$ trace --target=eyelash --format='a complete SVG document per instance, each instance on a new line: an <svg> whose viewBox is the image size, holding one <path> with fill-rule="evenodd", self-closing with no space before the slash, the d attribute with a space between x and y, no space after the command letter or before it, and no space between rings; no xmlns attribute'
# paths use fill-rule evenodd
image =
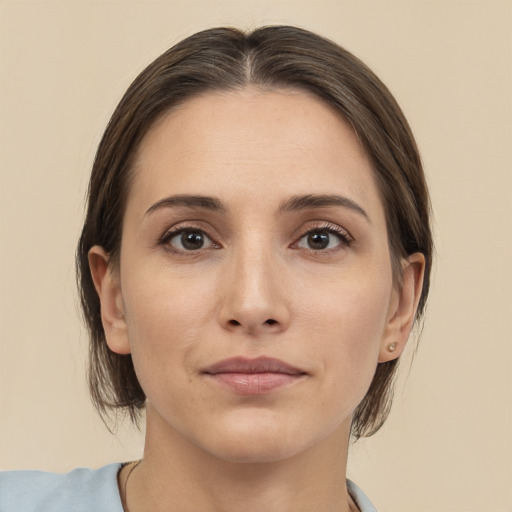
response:
<svg viewBox="0 0 512 512"><path fill-rule="evenodd" d="M292 244L292 247L297 247L301 240L314 233L327 233L336 236L340 242L334 248L318 249L304 248L314 254L322 254L334 252L348 246L352 245L353 239L349 233L336 224L328 223L321 223L312 227L308 227L300 236L297 241Z"/></svg>
<svg viewBox="0 0 512 512"><path fill-rule="evenodd" d="M178 255L194 255L201 251L222 248L209 233L204 228L200 228L195 225L179 225L165 232L158 243L165 247L169 251ZM207 248L202 247L196 250L177 249L173 247L170 242L175 238L184 233L195 233L203 234L210 242L212 246Z"/></svg>
<svg viewBox="0 0 512 512"><path fill-rule="evenodd" d="M159 241L160 245L165 246L166 250L178 255L193 255L205 250L220 249L221 245L203 228L200 228L195 225L180 225L165 232ZM350 246L353 240L349 233L337 225L329 223L321 223L303 231L299 238L291 244L290 248L299 249L298 244L306 237L315 233L327 233L336 236L340 242L333 248L319 249L303 248L313 254L323 254L337 251L341 248ZM184 233L195 233L203 234L211 243L211 247L202 247L196 250L176 249L169 243L175 238Z"/></svg>

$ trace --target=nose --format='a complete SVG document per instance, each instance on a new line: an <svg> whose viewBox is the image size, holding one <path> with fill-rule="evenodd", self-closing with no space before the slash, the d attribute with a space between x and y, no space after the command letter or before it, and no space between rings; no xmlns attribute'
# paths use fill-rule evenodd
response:
<svg viewBox="0 0 512 512"><path fill-rule="evenodd" d="M286 288L276 259L270 251L245 249L233 254L229 264L229 268L223 276L222 293L222 301L219 311L219 323L226 330L255 336L269 334L277 334L287 329L290 321L290 313L286 299Z"/></svg>

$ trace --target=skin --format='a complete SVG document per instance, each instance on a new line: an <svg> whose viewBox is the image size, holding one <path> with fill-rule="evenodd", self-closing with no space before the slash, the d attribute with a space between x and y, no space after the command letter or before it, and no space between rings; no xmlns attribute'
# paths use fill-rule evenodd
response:
<svg viewBox="0 0 512 512"><path fill-rule="evenodd" d="M422 254L414 254L402 262L403 280L400 290L393 282L384 210L369 161L350 126L330 107L308 93L290 90L265 91L250 88L239 91L212 93L189 100L153 125L140 147L125 212L119 269L107 266L108 256L100 246L90 251L91 270L102 305L102 317L109 347L115 352L132 355L137 375L148 399L146 443L143 460L131 474L126 496L123 490L129 468L120 473L121 493L131 512L142 510L171 510L179 502L181 511L341 511L356 510L344 486L351 417L370 385L377 364L399 356L407 341L420 293L424 262ZM305 373L288 385L260 395L241 395L203 374L203 368L235 355L251 358L263 355L278 358ZM163 199L178 195L206 196L220 203L221 209L179 205ZM293 208L293 198L308 195L345 197L343 203ZM189 251L173 230L204 232L204 246ZM329 241L325 250L312 243L311 232Z"/></svg>

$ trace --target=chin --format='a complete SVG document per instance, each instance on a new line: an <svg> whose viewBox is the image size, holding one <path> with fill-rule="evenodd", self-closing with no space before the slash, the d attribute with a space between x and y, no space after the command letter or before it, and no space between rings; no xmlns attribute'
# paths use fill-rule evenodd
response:
<svg viewBox="0 0 512 512"><path fill-rule="evenodd" d="M239 421L235 423L217 425L215 431L211 431L212 437L208 438L209 451L212 455L227 462L246 463L270 463L285 460L305 451L326 436L319 432L310 432L307 436L307 431L298 425L291 425L284 422L271 422L262 418L248 420L246 417L245 421Z"/></svg>
<svg viewBox="0 0 512 512"><path fill-rule="evenodd" d="M253 438L247 437L242 437L235 440L231 439L224 443L216 445L209 453L217 458L227 462L251 464L257 464L277 462L290 458L302 450L298 447L287 446L283 439L277 438L269 439Z"/></svg>

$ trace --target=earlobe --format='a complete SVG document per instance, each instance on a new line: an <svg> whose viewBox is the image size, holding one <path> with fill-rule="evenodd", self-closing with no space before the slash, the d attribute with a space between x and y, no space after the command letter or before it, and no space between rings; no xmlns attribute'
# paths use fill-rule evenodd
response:
<svg viewBox="0 0 512 512"><path fill-rule="evenodd" d="M389 316L379 354L379 362L386 362L398 358L404 350L415 319L416 312L421 295L425 265L425 256L421 253L414 253L402 261L402 282L400 288L395 290L391 304Z"/></svg>
<svg viewBox="0 0 512 512"><path fill-rule="evenodd" d="M90 270L96 291L99 297L101 308L101 317L107 343L110 349L114 352L120 354L126 354L130 353L130 347L127 332L127 327L124 312L119 276L118 272L109 265L109 256L101 246L93 246L88 253L89 264Z"/></svg>

